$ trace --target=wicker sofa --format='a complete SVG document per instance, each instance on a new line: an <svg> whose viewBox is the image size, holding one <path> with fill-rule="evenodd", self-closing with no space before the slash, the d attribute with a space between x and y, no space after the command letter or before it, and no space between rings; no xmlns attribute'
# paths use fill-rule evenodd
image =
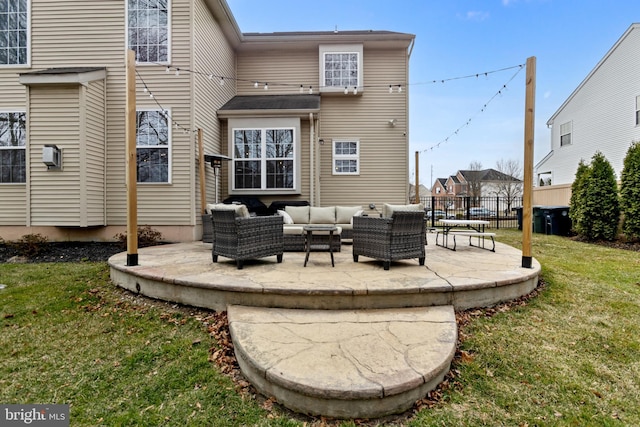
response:
<svg viewBox="0 0 640 427"><path fill-rule="evenodd" d="M340 228L340 239L334 239L333 250L340 251L341 243L342 240L348 240L352 238L352 218L360 214L363 210L361 206L331 206L325 207L303 206L285 206L284 210L278 210L278 215L282 216L284 223L283 227L285 251L304 251L304 239L303 226L311 224L318 225L322 224L329 225L334 225ZM322 233L314 232L314 238L321 238Z"/></svg>

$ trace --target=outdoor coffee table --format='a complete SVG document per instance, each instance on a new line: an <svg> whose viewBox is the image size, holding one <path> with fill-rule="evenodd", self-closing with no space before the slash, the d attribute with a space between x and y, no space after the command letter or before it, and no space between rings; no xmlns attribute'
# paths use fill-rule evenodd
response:
<svg viewBox="0 0 640 427"><path fill-rule="evenodd" d="M305 225L303 228L305 235L305 250L306 254L305 256L304 267L306 267L311 249L312 250L323 251L329 250L331 257L331 263L333 268L334 266L333 244L334 234L338 231L338 227L333 225ZM329 233L329 238L328 243L313 244L313 231L327 233Z"/></svg>

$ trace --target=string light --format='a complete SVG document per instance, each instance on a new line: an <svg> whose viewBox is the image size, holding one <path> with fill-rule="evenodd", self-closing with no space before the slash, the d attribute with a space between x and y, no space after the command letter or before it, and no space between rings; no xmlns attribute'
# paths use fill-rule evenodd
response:
<svg viewBox="0 0 640 427"><path fill-rule="evenodd" d="M166 73L170 73L173 68L176 76L180 76L180 71L207 76L209 80L213 80L214 77L218 78L219 86L225 86L225 80L230 80L238 82L252 82L254 87L257 88L262 84L265 91L269 89L269 83L256 80L245 80L227 76L217 75L214 73L204 73L187 69L181 69L177 67L166 66ZM491 74L511 69L518 68L518 70L507 83L508 83L524 68L524 64L503 68L496 70L443 79L435 80L428 82L411 83L411 85L418 85L429 84L438 82L443 83L450 81L469 78L478 78L482 75L487 77ZM456 135L461 128L470 124L471 120L470 118L464 125L459 128L451 135L424 151L438 147L444 142L448 141L452 135ZM143 83L145 93L149 93L149 97L154 100L160 107L160 105L136 69L136 73ZM397 93L403 93L403 84L392 84L383 86L387 87L390 94L394 92L394 87L397 87ZM483 107L479 112L484 112L490 102L496 97L502 95L503 90L507 89L506 83ZM292 87L291 83L276 82L276 86ZM353 95L358 95L359 86L353 86ZM298 83L300 93L304 93L304 85ZM361 86L361 88L380 88L380 86L373 85L369 86ZM308 94L313 94L313 86L309 85ZM345 85L344 94L348 95L349 91L349 87ZM174 121L175 126L185 129ZM318 87L321 91L323 86ZM335 88L333 85L329 88Z"/></svg>
<svg viewBox="0 0 640 427"><path fill-rule="evenodd" d="M170 116L169 110L165 109L155 97L153 93L149 88L147 84L142 77L138 71L139 70L135 70L136 74L142 83L144 92L149 94L149 97L154 100L160 111L160 114L167 118L168 122L172 123L175 129L182 129L185 134L192 131L190 129L181 125Z"/></svg>
<svg viewBox="0 0 640 427"><path fill-rule="evenodd" d="M519 66L506 68L508 69L519 68L504 85L491 97L475 115L470 118L462 125L447 137L432 146L422 150L419 152L423 153L429 150L432 150L436 148L439 148L441 144L449 142L450 138L457 134L465 127L469 126L472 120L476 116L480 113L485 111L488 105L497 97L502 95L503 90L506 90L508 85L520 72L523 69L524 65Z"/></svg>

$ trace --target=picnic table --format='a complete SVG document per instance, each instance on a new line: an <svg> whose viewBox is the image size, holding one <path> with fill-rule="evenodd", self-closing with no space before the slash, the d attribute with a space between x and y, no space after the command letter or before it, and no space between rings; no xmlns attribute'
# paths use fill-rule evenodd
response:
<svg viewBox="0 0 640 427"><path fill-rule="evenodd" d="M488 221L482 220L443 219L438 222L442 225L442 229L437 231L436 238L436 245L441 246L454 251L456 250L456 237L459 236L469 237L469 245L489 250L495 253L495 233L485 231L485 227L491 223ZM485 239L490 237L492 244L492 249L485 247ZM451 237L453 242L453 247L449 247L449 237ZM473 237L478 239L477 246L472 243ZM442 244L439 243L439 237L442 233Z"/></svg>

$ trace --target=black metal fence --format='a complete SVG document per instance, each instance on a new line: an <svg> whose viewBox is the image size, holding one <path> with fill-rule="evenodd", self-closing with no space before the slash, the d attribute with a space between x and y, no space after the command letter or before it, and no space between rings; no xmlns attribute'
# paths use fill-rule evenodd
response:
<svg viewBox="0 0 640 427"><path fill-rule="evenodd" d="M521 215L522 197L510 198L496 196L492 197L440 197L433 196L420 198L424 205L427 216L430 220L430 226L437 227L438 219L480 219L490 221L490 225L486 228L518 228L519 224L522 220Z"/></svg>

